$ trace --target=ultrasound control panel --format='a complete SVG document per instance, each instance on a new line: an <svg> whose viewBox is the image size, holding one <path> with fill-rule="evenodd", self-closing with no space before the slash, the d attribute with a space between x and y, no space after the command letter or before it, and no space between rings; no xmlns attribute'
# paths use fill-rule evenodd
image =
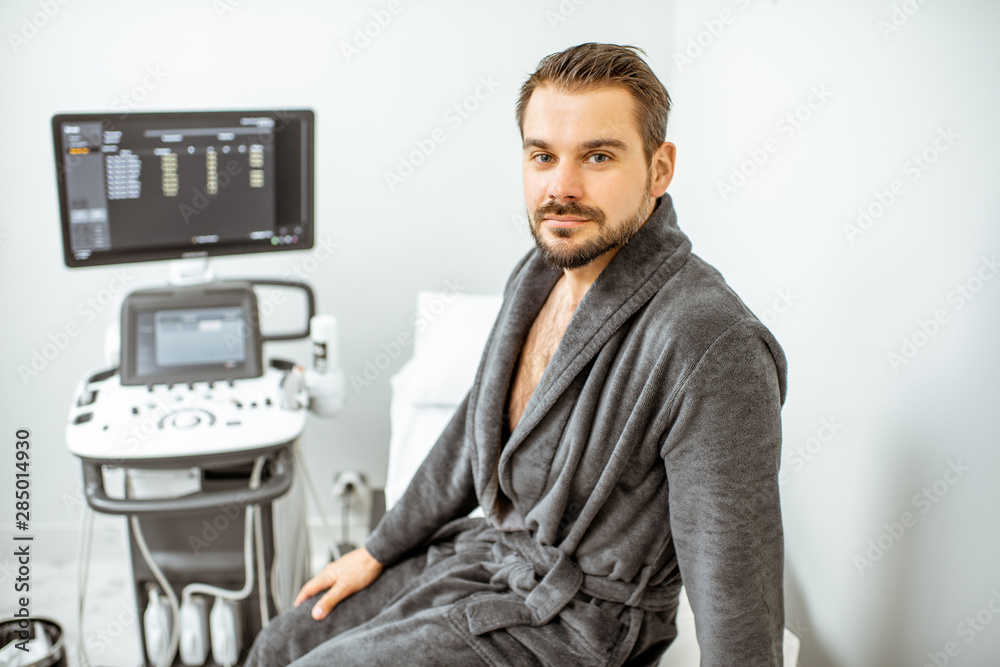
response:
<svg viewBox="0 0 1000 667"><path fill-rule="evenodd" d="M78 385L67 424L67 444L72 453L83 458L115 463L127 461L184 458L266 448L294 441L304 430L308 401L301 369L283 361L272 361L261 377L253 378L132 386L123 384L117 368L93 373Z"/></svg>

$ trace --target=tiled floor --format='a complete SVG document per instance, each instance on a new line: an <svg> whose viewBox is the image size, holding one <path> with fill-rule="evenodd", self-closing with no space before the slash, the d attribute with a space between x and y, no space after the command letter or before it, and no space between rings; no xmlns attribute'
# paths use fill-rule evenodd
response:
<svg viewBox="0 0 1000 667"><path fill-rule="evenodd" d="M138 631L141 626L141 617L136 616L130 590L130 573L123 539L121 545L122 558L115 560L92 560L84 617L84 631L91 665L115 667L134 666L140 664ZM76 645L80 635L77 610L77 563L73 561L56 562L37 559L32 565L32 593L30 610L33 615L52 619L62 627L65 651L72 665L78 665ZM0 613L9 618L12 610L5 599Z"/></svg>

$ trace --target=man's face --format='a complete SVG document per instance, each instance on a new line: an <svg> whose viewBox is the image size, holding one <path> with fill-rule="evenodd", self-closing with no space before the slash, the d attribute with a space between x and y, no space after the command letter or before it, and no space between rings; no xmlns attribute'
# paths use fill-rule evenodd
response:
<svg viewBox="0 0 1000 667"><path fill-rule="evenodd" d="M641 226L651 213L655 198L651 194L652 172L642 150L642 142L636 123L632 95L622 87L604 87L571 94L548 86L534 89L524 115L523 184L532 235L544 259L555 267L569 269L584 266L607 252L621 247Z"/></svg>

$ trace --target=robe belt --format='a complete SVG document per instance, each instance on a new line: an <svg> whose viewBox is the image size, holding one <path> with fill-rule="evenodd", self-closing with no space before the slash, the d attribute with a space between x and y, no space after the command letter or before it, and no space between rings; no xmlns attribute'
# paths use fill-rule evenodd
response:
<svg viewBox="0 0 1000 667"><path fill-rule="evenodd" d="M521 598L487 594L480 599L471 600L465 607L469 630L475 635L517 625L541 626L552 620L579 593L649 611L660 611L675 606L680 585L679 576L672 579L668 585L648 586L650 568L645 568L638 584L611 580L605 577L584 574L575 561L556 547L539 544L527 532L500 532L494 550L497 560L491 583L505 584Z"/></svg>

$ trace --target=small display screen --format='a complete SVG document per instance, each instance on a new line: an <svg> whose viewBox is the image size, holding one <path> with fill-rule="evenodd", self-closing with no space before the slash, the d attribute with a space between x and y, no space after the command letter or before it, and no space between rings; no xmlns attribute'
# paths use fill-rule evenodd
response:
<svg viewBox="0 0 1000 667"><path fill-rule="evenodd" d="M210 370L231 371L245 365L248 355L246 316L244 308L240 306L197 308L137 312L135 358L137 375L141 378L158 376L189 370Z"/></svg>
<svg viewBox="0 0 1000 667"><path fill-rule="evenodd" d="M122 306L121 383L126 386L226 381L261 377L262 373L261 340L257 302L251 283L240 281L223 282L138 290L128 295Z"/></svg>

